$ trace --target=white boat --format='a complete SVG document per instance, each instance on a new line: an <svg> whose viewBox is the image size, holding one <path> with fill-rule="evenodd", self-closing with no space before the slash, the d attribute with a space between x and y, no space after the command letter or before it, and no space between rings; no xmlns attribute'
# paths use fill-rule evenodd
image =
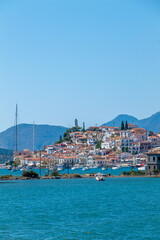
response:
<svg viewBox="0 0 160 240"><path fill-rule="evenodd" d="M103 166L102 170L106 170L105 166L104 168Z"/></svg>
<svg viewBox="0 0 160 240"><path fill-rule="evenodd" d="M91 167L94 168L94 169L98 167L96 166Z"/></svg>
<svg viewBox="0 0 160 240"><path fill-rule="evenodd" d="M75 169L80 169L82 167L78 164L76 164L73 166L77 168Z"/></svg>
<svg viewBox="0 0 160 240"><path fill-rule="evenodd" d="M27 169L25 168L21 168L20 171L25 171Z"/></svg>
<svg viewBox="0 0 160 240"><path fill-rule="evenodd" d="M60 166L59 168L58 166L57 171L59 171L63 170Z"/></svg>
<svg viewBox="0 0 160 240"><path fill-rule="evenodd" d="M99 173L96 177L96 181L105 181L104 177L100 174Z"/></svg>
<svg viewBox="0 0 160 240"><path fill-rule="evenodd" d="M78 169L76 167L72 167L71 170L73 170Z"/></svg>
<svg viewBox="0 0 160 240"><path fill-rule="evenodd" d="M116 170L121 168L117 166L115 166L111 168L113 169L111 170Z"/></svg>
<svg viewBox="0 0 160 240"><path fill-rule="evenodd" d="M143 171L147 170L147 167L146 166L142 166L138 168L139 171Z"/></svg>
<svg viewBox="0 0 160 240"><path fill-rule="evenodd" d="M10 165L5 168L8 170L12 170L12 166Z"/></svg>
<svg viewBox="0 0 160 240"><path fill-rule="evenodd" d="M85 167L81 169L84 171L88 169L89 168Z"/></svg>

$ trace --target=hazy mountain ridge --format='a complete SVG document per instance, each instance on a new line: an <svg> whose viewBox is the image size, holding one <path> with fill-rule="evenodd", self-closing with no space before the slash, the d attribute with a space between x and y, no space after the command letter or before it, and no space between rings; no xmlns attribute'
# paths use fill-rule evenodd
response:
<svg viewBox="0 0 160 240"><path fill-rule="evenodd" d="M59 140L60 135L63 135L67 128L65 127L60 126L42 125L35 125L35 150L40 149L42 149L44 145L49 145L54 144L55 141ZM33 125L31 124L19 124L18 127L18 150L20 150L28 148L32 150L33 150ZM15 142L16 144L15 138L16 134L15 133L15 127L12 127L0 133L0 148L8 149L12 149L15 150Z"/></svg>
<svg viewBox="0 0 160 240"><path fill-rule="evenodd" d="M121 126L121 122L124 121L124 122L127 121L128 123L137 124L138 120L138 119L132 116L125 114L120 114L122 115L118 115L117 117L110 121L106 123L102 124L102 126L114 126L118 127Z"/></svg>
<svg viewBox="0 0 160 240"><path fill-rule="evenodd" d="M156 132L156 133L160 132L160 112L158 112L147 118L139 120L136 118L130 115L124 114L119 115L111 121L110 121L106 123L102 124L102 126L121 126L121 122L124 121L124 122L126 121L131 124L135 124L148 130L149 131Z"/></svg>

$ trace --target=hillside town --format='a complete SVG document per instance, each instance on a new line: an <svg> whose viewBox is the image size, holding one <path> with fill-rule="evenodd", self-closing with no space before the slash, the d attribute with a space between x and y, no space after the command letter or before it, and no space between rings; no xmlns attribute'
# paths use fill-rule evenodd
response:
<svg viewBox="0 0 160 240"><path fill-rule="evenodd" d="M116 169L129 166L138 167L143 170L146 170L147 158L147 154L160 149L160 135L146 130L135 125L122 121L121 126L117 127L105 126L93 126L86 129L84 122L82 128L78 126L78 120L75 119L74 127L67 129L65 133L61 136L59 140L52 145L44 146L43 150L35 151L34 152L28 149L21 151L14 152L14 163L18 164L22 167L27 166L34 167L38 167L41 165L46 168L53 169L55 168L59 170L69 167L73 169L81 167L85 170L91 168L101 167L105 169L110 168Z"/></svg>

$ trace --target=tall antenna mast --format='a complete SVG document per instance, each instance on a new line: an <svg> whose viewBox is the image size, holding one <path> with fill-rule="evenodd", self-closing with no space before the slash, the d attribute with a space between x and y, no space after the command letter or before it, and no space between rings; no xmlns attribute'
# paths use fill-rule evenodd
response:
<svg viewBox="0 0 160 240"><path fill-rule="evenodd" d="M33 153L35 150L35 122L33 122Z"/></svg>
<svg viewBox="0 0 160 240"><path fill-rule="evenodd" d="M17 127L18 123L17 119L18 117L18 105L16 103L16 152L18 148L17 149L18 145L18 125Z"/></svg>

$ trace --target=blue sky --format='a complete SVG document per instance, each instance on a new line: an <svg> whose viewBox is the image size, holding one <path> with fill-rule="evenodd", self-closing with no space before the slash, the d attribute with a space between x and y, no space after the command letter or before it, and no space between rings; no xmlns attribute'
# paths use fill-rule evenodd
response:
<svg viewBox="0 0 160 240"><path fill-rule="evenodd" d="M131 114L138 118L147 117L160 110L159 90L160 86L160 4L158 0L89 0L13 0L0 0L0 80L1 86L0 103L0 131L4 130L14 124L15 106L18 102L19 110L19 122L45 124L69 126L73 125L74 118L78 118L80 126L84 120L87 126L104 123L122 113Z"/></svg>

